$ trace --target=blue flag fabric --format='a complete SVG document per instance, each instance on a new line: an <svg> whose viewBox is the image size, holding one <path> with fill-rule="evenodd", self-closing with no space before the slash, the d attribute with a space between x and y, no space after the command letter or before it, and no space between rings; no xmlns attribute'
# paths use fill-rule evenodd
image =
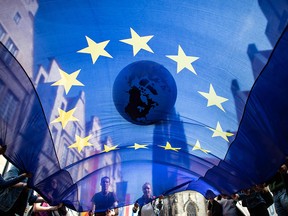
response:
<svg viewBox="0 0 288 216"><path fill-rule="evenodd" d="M287 139L288 123L287 108L288 58L287 1L204 1L98 1L80 0L65 1L49 0L11 2L7 0L0 3L0 39L1 43L0 58L0 108L1 142L8 146L5 157L22 170L34 174L27 183L52 204L62 203L78 211L90 211L92 196L101 190L101 178L107 175L110 179L110 190L115 193L121 207L135 202L142 194L141 187L146 181L151 183L154 195L166 195L185 190L195 190L205 195L209 190L216 194L230 194L266 181L273 176L288 154ZM59 183L51 195L51 181ZM96 211L105 211L104 207Z"/></svg>

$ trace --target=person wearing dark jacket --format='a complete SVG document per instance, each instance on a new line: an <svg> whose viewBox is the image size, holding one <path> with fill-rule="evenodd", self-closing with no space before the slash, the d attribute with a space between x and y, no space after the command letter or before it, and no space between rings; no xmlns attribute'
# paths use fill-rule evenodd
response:
<svg viewBox="0 0 288 216"><path fill-rule="evenodd" d="M275 175L267 182L266 183L269 187L269 188L273 195L274 203L276 212L278 216L287 216L288 214L288 196L287 192L288 186L288 179L287 168L288 160L286 160L286 163L282 165Z"/></svg>
<svg viewBox="0 0 288 216"><path fill-rule="evenodd" d="M269 216L269 213L267 209L266 203L264 199L261 195L261 192L257 191L252 188L251 189L243 190L244 191L234 195L233 199L242 200L242 205L247 207L248 210L251 216Z"/></svg>
<svg viewBox="0 0 288 216"><path fill-rule="evenodd" d="M223 212L221 204L217 201L215 199L216 196L215 195L211 190L208 190L205 195L205 196L208 200L208 204L207 211L208 216L221 216L224 214L222 214Z"/></svg>
<svg viewBox="0 0 288 216"><path fill-rule="evenodd" d="M28 175L27 173L24 173L16 177L9 180L5 180L0 173L0 191L4 190L5 189L13 186L20 187L25 187L26 185L26 183L22 183L21 181L25 179ZM0 145L0 155L4 154L7 148L7 147L5 144L4 146ZM20 184L17 184L18 183Z"/></svg>
<svg viewBox="0 0 288 216"><path fill-rule="evenodd" d="M27 187L27 183L23 182L26 178L30 176L30 174L24 173L21 174L17 173L17 175L10 176L10 178L3 178L1 174L0 175L0 214L1 216L5 216L16 215L9 211L12 207L14 203L14 201L17 197L14 196L13 190L22 190ZM0 143L0 155L4 154L7 148L7 146Z"/></svg>

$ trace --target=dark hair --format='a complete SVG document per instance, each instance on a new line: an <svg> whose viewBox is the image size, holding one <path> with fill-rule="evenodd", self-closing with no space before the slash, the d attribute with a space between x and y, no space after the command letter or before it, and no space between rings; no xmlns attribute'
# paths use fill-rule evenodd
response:
<svg viewBox="0 0 288 216"><path fill-rule="evenodd" d="M0 144L0 146L5 152L7 148L7 145L5 144Z"/></svg>
<svg viewBox="0 0 288 216"><path fill-rule="evenodd" d="M63 205L62 207L58 209L58 213L61 215L66 215L67 214L67 210L65 206Z"/></svg>
<svg viewBox="0 0 288 216"><path fill-rule="evenodd" d="M5 144L3 143L5 143L1 137L0 139L0 147L5 148L3 149L7 149L7 145Z"/></svg>
<svg viewBox="0 0 288 216"><path fill-rule="evenodd" d="M146 185L149 185L151 188L151 184L149 182L145 182L142 186L142 191Z"/></svg>
<svg viewBox="0 0 288 216"><path fill-rule="evenodd" d="M212 190L207 190L205 194L205 196L207 199L211 199L212 197L212 199L216 197L216 196Z"/></svg>
<svg viewBox="0 0 288 216"><path fill-rule="evenodd" d="M0 145L0 155L4 154L6 152L7 146L8 145Z"/></svg>
<svg viewBox="0 0 288 216"><path fill-rule="evenodd" d="M106 179L108 179L110 183L110 178L107 176L105 176L101 178L101 183Z"/></svg>

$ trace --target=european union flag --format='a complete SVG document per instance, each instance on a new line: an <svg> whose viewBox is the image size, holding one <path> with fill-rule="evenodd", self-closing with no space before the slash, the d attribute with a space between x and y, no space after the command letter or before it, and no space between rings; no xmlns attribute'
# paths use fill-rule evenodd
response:
<svg viewBox="0 0 288 216"><path fill-rule="evenodd" d="M83 0L59 1L55 0L21 1L3 0L0 4L0 39L1 43L0 58L0 138L8 147L4 157L21 169L34 175L27 183L53 205L62 202L67 206L78 211L87 211L91 209L93 195L101 190L101 178L107 175L110 179L110 188L121 207L133 203L142 195L141 187L146 182L151 183L154 195L167 195L186 190L195 190L203 194L210 189L216 195L221 193L230 194L263 182L273 176L288 154L287 140L288 122L287 110L288 56L287 1L210 1L178 0L160 1L95 1ZM56 192L51 195L47 189L53 181L58 183ZM96 204L97 211L106 211L105 207L98 209Z"/></svg>

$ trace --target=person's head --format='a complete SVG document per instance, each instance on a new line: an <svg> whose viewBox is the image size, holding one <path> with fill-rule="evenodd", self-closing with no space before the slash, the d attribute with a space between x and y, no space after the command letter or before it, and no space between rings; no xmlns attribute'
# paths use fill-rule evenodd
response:
<svg viewBox="0 0 288 216"><path fill-rule="evenodd" d="M151 188L151 184L147 182L142 186L143 195L148 198L149 198L152 196L151 192L152 194Z"/></svg>
<svg viewBox="0 0 288 216"><path fill-rule="evenodd" d="M205 194L206 199L210 200L208 201L213 201L213 200L216 196L213 191L209 190L207 190Z"/></svg>
<svg viewBox="0 0 288 216"><path fill-rule="evenodd" d="M103 177L101 179L101 184L102 192L103 192L107 193L109 189L110 182L110 178L107 176Z"/></svg>
<svg viewBox="0 0 288 216"><path fill-rule="evenodd" d="M51 189L56 190L58 186L58 182L57 179L53 178L51 181L50 185L51 187Z"/></svg>
<svg viewBox="0 0 288 216"><path fill-rule="evenodd" d="M6 152L7 146L8 145L0 145L0 155L4 154Z"/></svg>
<svg viewBox="0 0 288 216"><path fill-rule="evenodd" d="M251 189L245 189L241 191L243 192L243 193L247 195L249 195L251 193Z"/></svg>

